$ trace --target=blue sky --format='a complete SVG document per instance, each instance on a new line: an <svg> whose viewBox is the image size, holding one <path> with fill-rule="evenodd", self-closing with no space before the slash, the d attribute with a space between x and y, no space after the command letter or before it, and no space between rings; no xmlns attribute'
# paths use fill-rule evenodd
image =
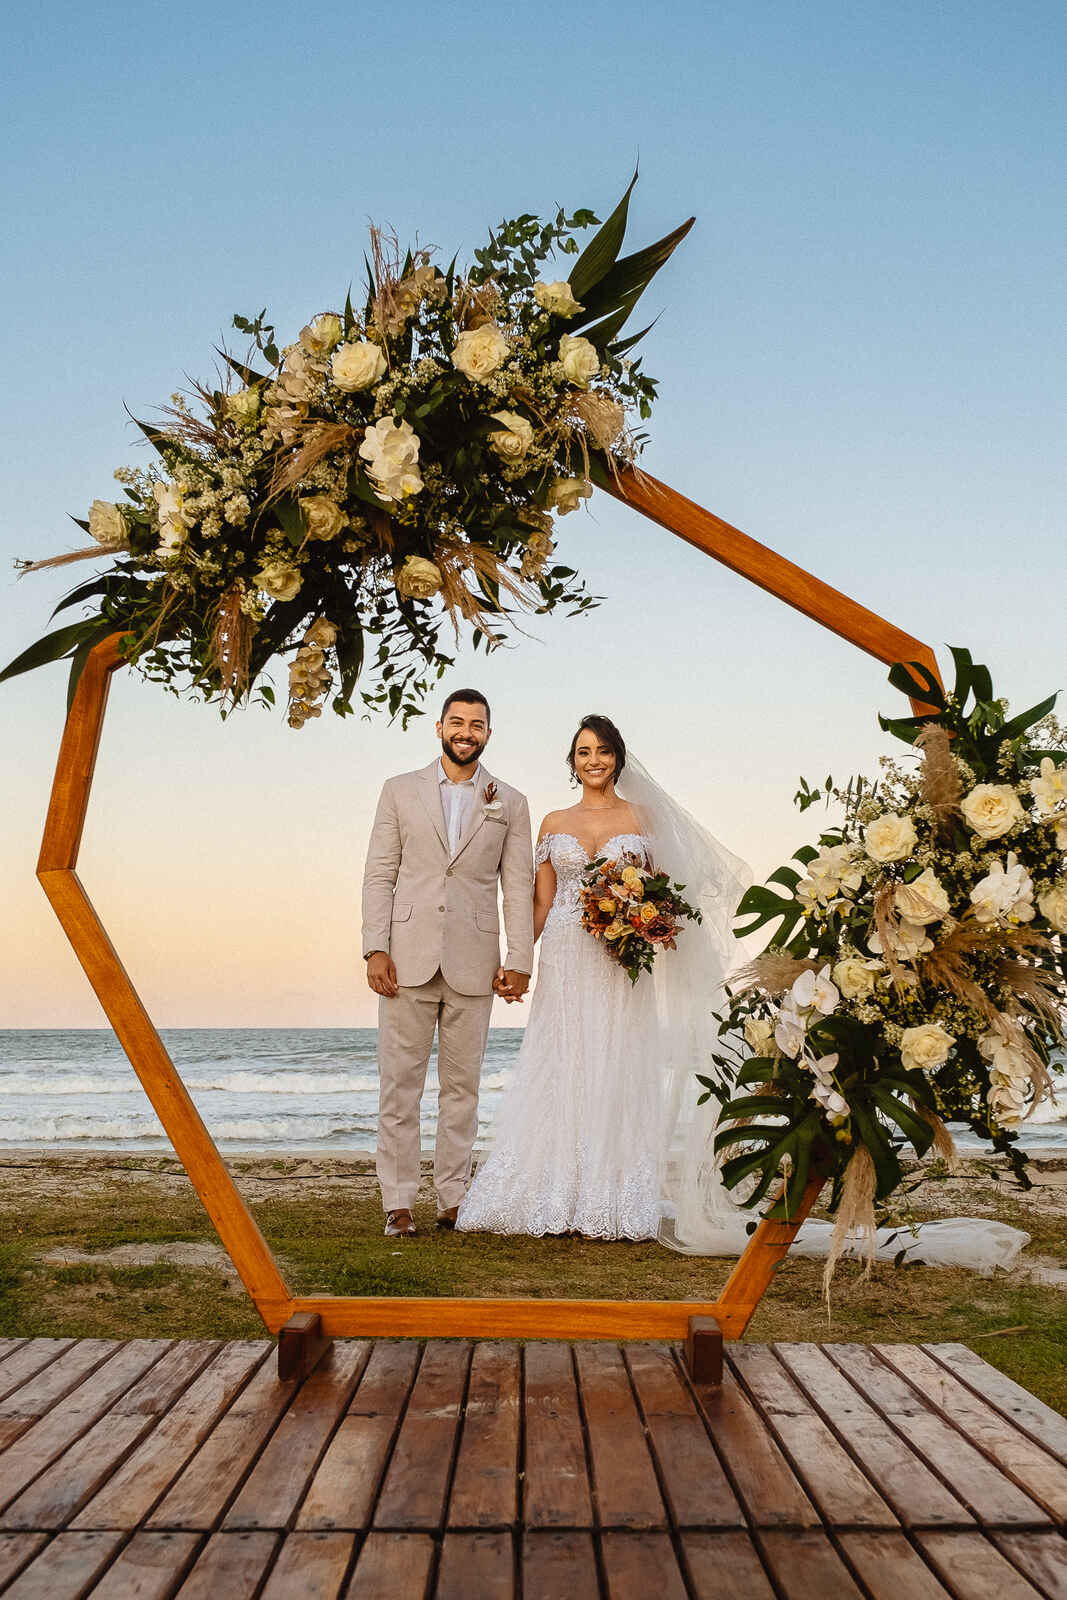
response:
<svg viewBox="0 0 1067 1600"><path fill-rule="evenodd" d="M644 344L646 366L663 384L645 464L659 477L932 644L967 643L1020 705L1064 683L1063 266L1063 65L1067 19L1060 4L588 4L571 13L539 8L207 5L42 5L4 23L3 332L0 655L6 661L40 632L71 574L15 579L9 561L74 547L80 537L66 516L113 494L112 469L142 457L122 406L143 416L210 363L233 313L268 307L286 337L358 279L368 219L462 257L503 214L614 203L640 156L630 235L640 245L694 213L698 224L647 296L660 321ZM367 824L382 777L430 759L433 730L325 720L297 734L259 712L219 721L125 675L114 687L81 872L159 1023L348 1024L372 1019L358 958L358 889ZM762 876L810 832L789 804L797 775L870 769L883 746L875 713L894 705L881 668L613 502L562 524L562 546L606 603L587 621L539 623L519 649L455 669L485 685L497 714L491 761L543 811L564 801L561 756L581 712L610 711L645 762ZM0 841L0 896L6 911L0 1026L95 1024L101 1017L31 875L62 718L62 669L0 687L7 826Z"/></svg>

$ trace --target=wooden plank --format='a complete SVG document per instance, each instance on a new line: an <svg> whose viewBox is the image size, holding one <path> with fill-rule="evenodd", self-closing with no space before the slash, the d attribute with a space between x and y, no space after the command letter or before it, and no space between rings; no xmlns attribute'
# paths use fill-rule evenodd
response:
<svg viewBox="0 0 1067 1600"><path fill-rule="evenodd" d="M860 1532L843 1532L838 1535L840 1546L870 1595L870 1600L944 1600L949 1593L902 1533L864 1531Z"/></svg>
<svg viewBox="0 0 1067 1600"><path fill-rule="evenodd" d="M373 1531L366 1538L359 1553L353 1577L344 1600L427 1600L435 1547L432 1537L426 1534Z"/></svg>
<svg viewBox="0 0 1067 1600"><path fill-rule="evenodd" d="M24 1341L7 1340L1 1343L10 1347L0 1363L0 1403L37 1373L55 1361L57 1357L70 1348L74 1341L68 1339L42 1338Z"/></svg>
<svg viewBox="0 0 1067 1600"><path fill-rule="evenodd" d="M1057 1521L1067 1522L1067 1468L1018 1430L924 1352L911 1345L875 1345L876 1352L972 1442Z"/></svg>
<svg viewBox="0 0 1067 1600"><path fill-rule="evenodd" d="M548 1531L528 1530L523 1537L522 1564L522 1593L525 1600L597 1600L599 1589L596 1560L591 1533L582 1531ZM730 1600L740 1600L736 1593Z"/></svg>
<svg viewBox="0 0 1067 1600"><path fill-rule="evenodd" d="M0 1366L16 1350L28 1342L25 1338L5 1337L0 1339Z"/></svg>
<svg viewBox="0 0 1067 1600"><path fill-rule="evenodd" d="M649 1600L653 1595L658 1600L687 1600L687 1592L670 1537L666 1532L609 1530L603 1533L601 1543L607 1600Z"/></svg>
<svg viewBox="0 0 1067 1600"><path fill-rule="evenodd" d="M1050 1600L1067 1600L1067 1539L1061 1533L1050 1532L1000 1533L993 1535L993 1541L1004 1555Z"/></svg>
<svg viewBox="0 0 1067 1600"><path fill-rule="evenodd" d="M932 1469L943 1479L980 1522L991 1527L1048 1523L1047 1515L935 1411L931 1410L916 1392L868 1347L848 1344L824 1346L829 1356Z"/></svg>
<svg viewBox="0 0 1067 1600"><path fill-rule="evenodd" d="M823 1530L784 1531L766 1528L757 1534L768 1568L783 1600L863 1600L862 1593Z"/></svg>
<svg viewBox="0 0 1067 1600"><path fill-rule="evenodd" d="M0 1506L6 1507L43 1471L91 1427L104 1412L168 1350L171 1341L133 1341L119 1348L65 1397L62 1406L54 1406L36 1421L0 1457Z"/></svg>
<svg viewBox="0 0 1067 1600"><path fill-rule="evenodd" d="M819 1515L732 1372L726 1372L721 1386L694 1386L694 1392L715 1444L749 1517L757 1526L818 1527Z"/></svg>
<svg viewBox="0 0 1067 1600"><path fill-rule="evenodd" d="M456 1467L449 1502L447 1518L449 1527L479 1528L512 1526L517 1519L517 1479L519 1460L521 1369L519 1346L508 1343L483 1342L474 1348Z"/></svg>
<svg viewBox="0 0 1067 1600"><path fill-rule="evenodd" d="M144 1376L116 1400L115 1404L13 1501L0 1518L0 1526L61 1529L106 1480L130 1450L153 1428L156 1417L167 1410L218 1349L217 1341L191 1340L174 1344Z"/></svg>
<svg viewBox="0 0 1067 1600"><path fill-rule="evenodd" d="M117 1341L85 1339L76 1343L68 1342L68 1348L46 1364L0 1402L0 1449L5 1448L27 1431L61 1399L73 1390L121 1347Z"/></svg>
<svg viewBox="0 0 1067 1600"><path fill-rule="evenodd" d="M272 1532L219 1532L212 1535L178 1592L179 1600L253 1600L280 1541L280 1535Z"/></svg>
<svg viewBox="0 0 1067 1600"><path fill-rule="evenodd" d="M431 1341L426 1345L374 1513L374 1527L404 1530L435 1530L442 1526L462 1406L472 1351L468 1342Z"/></svg>
<svg viewBox="0 0 1067 1600"><path fill-rule="evenodd" d="M444 1538L434 1600L512 1600L516 1592L513 1536L510 1531L482 1532L450 1530ZM577 1597L578 1591L569 1591Z"/></svg>
<svg viewBox="0 0 1067 1600"><path fill-rule="evenodd" d="M326 1334L340 1338L355 1337L456 1338L516 1340L564 1339L575 1340L685 1339L692 1315L718 1315L718 1303L594 1300L420 1298L314 1296L293 1298L289 1312L310 1311L320 1314ZM282 1323L270 1323L266 1310L259 1308L274 1332Z"/></svg>
<svg viewBox="0 0 1067 1600"><path fill-rule="evenodd" d="M924 1344L925 1351L992 1406L1009 1418L1017 1428L1028 1434L1059 1460L1067 1464L1067 1418L1043 1403L1023 1387L983 1360L962 1343Z"/></svg>
<svg viewBox="0 0 1067 1600"><path fill-rule="evenodd" d="M295 1393L296 1384L278 1382L273 1363L267 1362L261 1367L195 1453L145 1524L149 1528L213 1529Z"/></svg>
<svg viewBox="0 0 1067 1600"><path fill-rule="evenodd" d="M320 1600L338 1600L350 1564L355 1541L352 1533L298 1531L287 1536L262 1593L261 1600Z"/></svg>
<svg viewBox="0 0 1067 1600"><path fill-rule="evenodd" d="M668 1348L661 1346L638 1344L626 1347L625 1356L652 1447L670 1514L677 1527L740 1528L745 1526L744 1515L688 1389Z"/></svg>
<svg viewBox="0 0 1067 1600"><path fill-rule="evenodd" d="M523 1518L526 1527L539 1528L557 1527L592 1528L593 1519L586 1455L570 1349L559 1344L535 1343L526 1347L524 1369L524 1410L525 1432Z"/></svg>
<svg viewBox="0 0 1067 1600"><path fill-rule="evenodd" d="M302 1529L363 1529L369 1523L381 1480L397 1433L421 1354L416 1343L382 1342L375 1345L354 1396L315 1473L295 1524Z"/></svg>
<svg viewBox="0 0 1067 1600"><path fill-rule="evenodd" d="M223 1346L190 1386L165 1413L156 1428L138 1445L99 1491L71 1521L72 1528L137 1528L272 1348L267 1340L233 1342Z"/></svg>
<svg viewBox="0 0 1067 1600"><path fill-rule="evenodd" d="M48 807L37 872L55 869L73 869L77 861L112 675L119 663L118 645L122 635L118 632L105 639L91 651L86 661L65 723Z"/></svg>
<svg viewBox="0 0 1067 1600"><path fill-rule="evenodd" d="M1039 1600L1040 1591L1018 1572L992 1543L978 1531L923 1530L916 1534L917 1543L955 1600Z"/></svg>
<svg viewBox="0 0 1067 1600"><path fill-rule="evenodd" d="M864 1398L817 1345L808 1343L776 1343L774 1352L792 1374L809 1399L867 1473L905 1526L971 1525L974 1521L969 1511L932 1472L882 1416Z"/></svg>
<svg viewBox="0 0 1067 1600"><path fill-rule="evenodd" d="M592 1470L593 1505L598 1523L601 1527L658 1528L666 1526L667 1516L621 1350L615 1345L588 1344L576 1349L578 1384L586 1426Z"/></svg>
<svg viewBox="0 0 1067 1600"><path fill-rule="evenodd" d="M188 1532L140 1532L134 1534L115 1559L92 1592L93 1600L170 1600L195 1557L201 1535Z"/></svg>
<svg viewBox="0 0 1067 1600"><path fill-rule="evenodd" d="M0 1535L0 1590L27 1564L46 1542L47 1536L44 1532L19 1532L10 1534Z"/></svg>
<svg viewBox="0 0 1067 1600"><path fill-rule="evenodd" d="M681 1536L682 1553L694 1600L774 1600L774 1594L757 1551L748 1533L732 1531L714 1532L689 1530Z"/></svg>
<svg viewBox="0 0 1067 1600"><path fill-rule="evenodd" d="M369 1356L369 1346L359 1342L338 1343L298 1391L222 1523L226 1529L285 1529L290 1525L338 1421L345 1410Z"/></svg>
<svg viewBox="0 0 1067 1600"><path fill-rule="evenodd" d="M88 1594L123 1542L125 1535L117 1532L64 1532L55 1537L5 1592L5 1600L79 1600Z"/></svg>
<svg viewBox="0 0 1067 1600"><path fill-rule="evenodd" d="M729 1364L746 1386L770 1428L779 1441L815 1505L829 1523L894 1529L900 1524L889 1506L861 1471L767 1346L734 1345L729 1352Z"/></svg>

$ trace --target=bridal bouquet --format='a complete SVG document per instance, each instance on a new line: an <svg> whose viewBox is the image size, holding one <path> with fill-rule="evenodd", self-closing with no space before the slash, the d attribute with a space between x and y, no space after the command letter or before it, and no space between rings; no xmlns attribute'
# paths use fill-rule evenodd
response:
<svg viewBox="0 0 1067 1600"><path fill-rule="evenodd" d="M607 953L623 967L634 985L642 971L650 971L659 950L674 949L682 918L700 922L703 914L680 897L685 884L673 883L663 872L641 866L637 858L629 854L617 859L598 858L587 865L580 894L583 927L597 940L602 940Z"/></svg>
<svg viewBox="0 0 1067 1600"><path fill-rule="evenodd" d="M916 753L907 765L887 760L876 784L857 777L844 788L802 786L796 798L803 811L824 796L840 804L843 819L771 876L766 887L750 888L738 909L753 916L738 936L777 922L769 947L736 978L720 1031L724 1053L715 1057L724 1081L700 1080L724 1102L716 1141L726 1185L754 1184L745 1204L756 1205L779 1176L788 1178L783 1198L770 1214L781 1219L795 1213L811 1175L829 1176L839 1227L873 1227L873 1206L902 1182L901 1150L953 1152L945 1121L962 1121L1007 1156L1025 1185L1025 1158L1017 1145L1019 1125L1052 1093L1053 1053L1063 1047L1067 996L1067 732L1051 714L1056 696L1015 717L995 695L988 670L956 648L956 682L949 696L921 667L894 667L889 681L937 709L930 715L880 722Z"/></svg>
<svg viewBox="0 0 1067 1600"><path fill-rule="evenodd" d="M265 312L233 321L251 343L243 360L221 349L217 378L173 399L160 423L139 423L160 459L153 467L118 470L124 501L96 500L80 524L94 541L88 548L21 566L28 571L94 556L110 556L108 570L76 588L57 609L88 604L92 615L47 635L8 667L0 679L62 657L73 658L72 685L93 645L118 629L124 654L150 678L227 706L253 693L273 704L274 691L261 675L275 656L288 663L288 720L294 728L319 715L329 693L336 713L349 714L357 681L370 668L362 704L407 720L452 661L437 648L442 622L470 626L476 647L498 645L510 609L583 611L594 603L572 568L554 563L555 521L590 497L593 480L634 461L644 439L630 430L629 416L649 417L657 386L629 353L646 332L620 336L642 293L692 224L692 219L653 245L621 257L634 176L621 202L580 253L575 235L599 222L590 209L502 222L465 270L436 264L429 249L407 250L373 228L363 297L317 314L288 342L280 341ZM577 257L566 280L552 277L547 264L556 255Z"/></svg>

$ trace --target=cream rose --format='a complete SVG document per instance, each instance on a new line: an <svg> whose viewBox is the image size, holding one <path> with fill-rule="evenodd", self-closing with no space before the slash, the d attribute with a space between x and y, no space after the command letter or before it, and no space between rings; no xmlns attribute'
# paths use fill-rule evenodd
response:
<svg viewBox="0 0 1067 1600"><path fill-rule="evenodd" d="M258 388L247 388L227 397L225 404L226 412L239 427L250 428L255 424L260 408L260 394Z"/></svg>
<svg viewBox="0 0 1067 1600"><path fill-rule="evenodd" d="M559 340L559 358L566 378L580 388L587 388L590 379L598 374L600 367L600 358L593 344L585 337L563 334Z"/></svg>
<svg viewBox="0 0 1067 1600"><path fill-rule="evenodd" d="M928 867L914 881L896 886L893 897L894 907L902 920L914 924L923 925L943 919L949 913L950 905L948 896L932 869Z"/></svg>
<svg viewBox="0 0 1067 1600"><path fill-rule="evenodd" d="M507 339L495 324L487 323L478 328L465 331L458 336L452 355L453 365L472 381L483 382L494 374L509 353L510 347Z"/></svg>
<svg viewBox="0 0 1067 1600"><path fill-rule="evenodd" d="M332 379L336 387L347 393L353 393L369 387L378 382L387 370L387 364L380 346L372 341L365 340L357 342L344 344L334 351L331 364Z"/></svg>
<svg viewBox="0 0 1067 1600"><path fill-rule="evenodd" d="M1056 931L1061 934L1067 934L1067 880L1059 880L1052 888L1038 896L1038 905L1042 914Z"/></svg>
<svg viewBox="0 0 1067 1600"><path fill-rule="evenodd" d="M302 579L299 570L289 563L282 560L275 560L264 564L256 576L256 582L259 588L275 600L283 602L293 599L302 587Z"/></svg>
<svg viewBox="0 0 1067 1600"><path fill-rule="evenodd" d="M492 420L501 424L500 428L491 432L488 437L488 442L495 452L507 461L520 461L525 457L533 442L534 434L532 426L528 420L519 414L507 411L491 413Z"/></svg>
<svg viewBox="0 0 1067 1600"><path fill-rule="evenodd" d="M569 477L555 480L551 486L548 495L548 503L561 515L567 514L578 508L581 500L590 498L592 493L591 483L581 478Z"/></svg>
<svg viewBox="0 0 1067 1600"><path fill-rule="evenodd" d="M567 318L575 315L585 308L575 298L569 282L558 280L551 283L539 281L534 284L533 292L535 300L540 307L551 314Z"/></svg>
<svg viewBox="0 0 1067 1600"><path fill-rule="evenodd" d="M105 549L117 549L126 546L128 535L127 524L118 505L97 499L91 505L88 518L90 535Z"/></svg>
<svg viewBox="0 0 1067 1600"><path fill-rule="evenodd" d="M304 643L321 647L332 646L337 639L338 629L336 625L323 617L315 620L304 635Z"/></svg>
<svg viewBox="0 0 1067 1600"><path fill-rule="evenodd" d="M745 1021L743 1029L745 1040L756 1056L770 1056L774 1049L774 1026L769 1019L749 1016Z"/></svg>
<svg viewBox="0 0 1067 1600"><path fill-rule="evenodd" d="M324 313L313 319L311 323L302 329L299 336L299 342L308 353L314 355L326 355L340 340L343 332L341 320L335 313Z"/></svg>
<svg viewBox="0 0 1067 1600"><path fill-rule="evenodd" d="M916 846L917 836L911 818L888 812L870 823L865 831L864 844L867 855L873 860L881 864L898 861L907 858Z"/></svg>
<svg viewBox="0 0 1067 1600"><path fill-rule="evenodd" d="M424 558L409 554L395 580L397 590L406 597L416 599L426 599L439 591L442 584L442 574L436 564Z"/></svg>
<svg viewBox="0 0 1067 1600"><path fill-rule="evenodd" d="M924 1071L938 1067L946 1061L950 1051L956 1040L937 1023L926 1023L903 1030L900 1043L901 1058L905 1068Z"/></svg>
<svg viewBox="0 0 1067 1600"><path fill-rule="evenodd" d="M861 998L873 992L875 987L877 973L883 965L877 961L870 961L857 957L845 957L834 965L832 972L833 980L843 997L849 1000Z"/></svg>
<svg viewBox="0 0 1067 1600"><path fill-rule="evenodd" d="M326 541L335 538L345 524L344 514L339 506L327 496L323 495L300 497L298 504L303 514L308 539Z"/></svg>
<svg viewBox="0 0 1067 1600"><path fill-rule="evenodd" d="M993 840L1006 834L1019 822L1024 820L1025 814L1014 789L1008 785L979 784L961 801L961 810L967 826L983 840Z"/></svg>

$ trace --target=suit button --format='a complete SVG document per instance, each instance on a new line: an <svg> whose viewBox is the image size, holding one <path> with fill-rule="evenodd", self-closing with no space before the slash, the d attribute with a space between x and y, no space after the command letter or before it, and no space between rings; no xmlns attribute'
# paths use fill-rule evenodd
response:
<svg viewBox="0 0 1067 1600"><path fill-rule="evenodd" d="M444 912L446 908L443 904L438 907L439 912Z"/></svg>
<svg viewBox="0 0 1067 1600"><path fill-rule="evenodd" d="M453 870L450 866L446 871L446 876L450 876L453 874Z"/></svg>

